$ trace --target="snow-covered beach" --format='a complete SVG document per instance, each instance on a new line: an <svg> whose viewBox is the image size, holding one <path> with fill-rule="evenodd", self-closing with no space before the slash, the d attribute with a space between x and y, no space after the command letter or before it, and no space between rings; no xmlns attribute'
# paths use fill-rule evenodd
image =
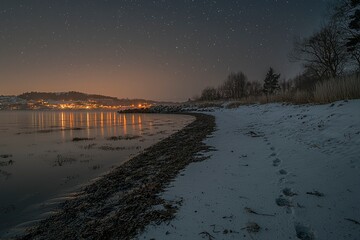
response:
<svg viewBox="0 0 360 240"><path fill-rule="evenodd" d="M72 198L61 204L56 213L27 231L20 239L184 239L297 239L305 240L320 239L360 239L360 99L323 105L298 105L272 104L242 106L233 109L217 108L205 114L192 114L197 119L181 130L147 149L132 159L83 188Z"/></svg>
<svg viewBox="0 0 360 240"><path fill-rule="evenodd" d="M148 226L138 239L327 239L360 239L360 100L352 100L323 105L291 105L271 104L242 106L236 109L219 109L212 113L216 118L217 130L204 143L215 148L215 152L206 153L210 158L205 161L190 164L170 185L161 196L167 200L179 203L179 208L173 220Z"/></svg>

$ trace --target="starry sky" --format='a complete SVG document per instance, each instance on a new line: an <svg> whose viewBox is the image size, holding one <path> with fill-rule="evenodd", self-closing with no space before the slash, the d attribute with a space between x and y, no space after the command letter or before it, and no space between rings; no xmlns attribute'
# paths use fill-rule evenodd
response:
<svg viewBox="0 0 360 240"><path fill-rule="evenodd" d="M218 86L231 71L242 71L247 75L249 80L262 82L270 65L285 78L293 77L302 70L299 63L290 63L288 57L295 36L306 37L320 27L324 20L328 2L324 0L139 0L0 0L0 95L19 94L26 91L76 91L101 94L124 98L143 98L155 100L182 101L199 94L205 86Z"/></svg>

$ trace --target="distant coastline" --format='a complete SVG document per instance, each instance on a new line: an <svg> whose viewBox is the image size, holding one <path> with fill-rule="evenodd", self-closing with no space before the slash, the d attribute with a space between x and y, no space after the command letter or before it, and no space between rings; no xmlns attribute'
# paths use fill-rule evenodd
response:
<svg viewBox="0 0 360 240"><path fill-rule="evenodd" d="M119 99L119 98L95 94L89 94L71 91L69 92L28 92L18 95L4 96L0 94L0 110L76 110L90 110L94 109L111 110L117 110L129 108L147 107L161 103L156 101L143 99L131 99L125 98Z"/></svg>

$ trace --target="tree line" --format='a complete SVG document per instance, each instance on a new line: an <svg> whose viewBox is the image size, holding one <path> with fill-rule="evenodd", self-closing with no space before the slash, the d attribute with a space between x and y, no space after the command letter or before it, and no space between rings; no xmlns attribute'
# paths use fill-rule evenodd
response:
<svg viewBox="0 0 360 240"><path fill-rule="evenodd" d="M279 82L280 74L276 74L271 67L267 74L263 85L256 81L248 81L246 75L242 72L234 73L230 73L227 78L218 88L212 87L208 87L203 90L201 94L200 100L204 100L206 101L210 100L231 99L239 99L251 96L259 96L265 93L266 95L270 94L274 94L280 87Z"/></svg>
<svg viewBox="0 0 360 240"><path fill-rule="evenodd" d="M319 82L324 81L355 73L359 73L360 69L360 0L337 0L330 8L329 16L321 28L308 37L295 39L293 49L289 56L289 60L302 63L303 68L303 72L292 79L279 81L281 75L277 73L270 67L262 83L255 81L248 81L246 75L242 72L234 73L230 73L224 82L218 88L208 87L203 90L201 94L200 100L235 99L239 99L250 96L271 95L281 92L294 91L313 91L315 86Z"/></svg>

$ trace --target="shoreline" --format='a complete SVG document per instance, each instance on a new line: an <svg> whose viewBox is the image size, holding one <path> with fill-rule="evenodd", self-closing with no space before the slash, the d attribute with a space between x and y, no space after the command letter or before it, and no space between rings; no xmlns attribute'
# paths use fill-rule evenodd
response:
<svg viewBox="0 0 360 240"><path fill-rule="evenodd" d="M197 117L193 122L169 137L146 149L141 153L115 169L98 180L86 186L72 199L60 204L58 212L27 231L23 236L17 236L16 239L72 239L76 238L99 239L131 239L141 232L151 222L163 222L173 218L181 201L166 201L159 196L180 171L192 162L201 161L207 158L198 154L211 151L211 147L207 146L202 142L215 130L215 117L203 114L185 113Z"/></svg>

